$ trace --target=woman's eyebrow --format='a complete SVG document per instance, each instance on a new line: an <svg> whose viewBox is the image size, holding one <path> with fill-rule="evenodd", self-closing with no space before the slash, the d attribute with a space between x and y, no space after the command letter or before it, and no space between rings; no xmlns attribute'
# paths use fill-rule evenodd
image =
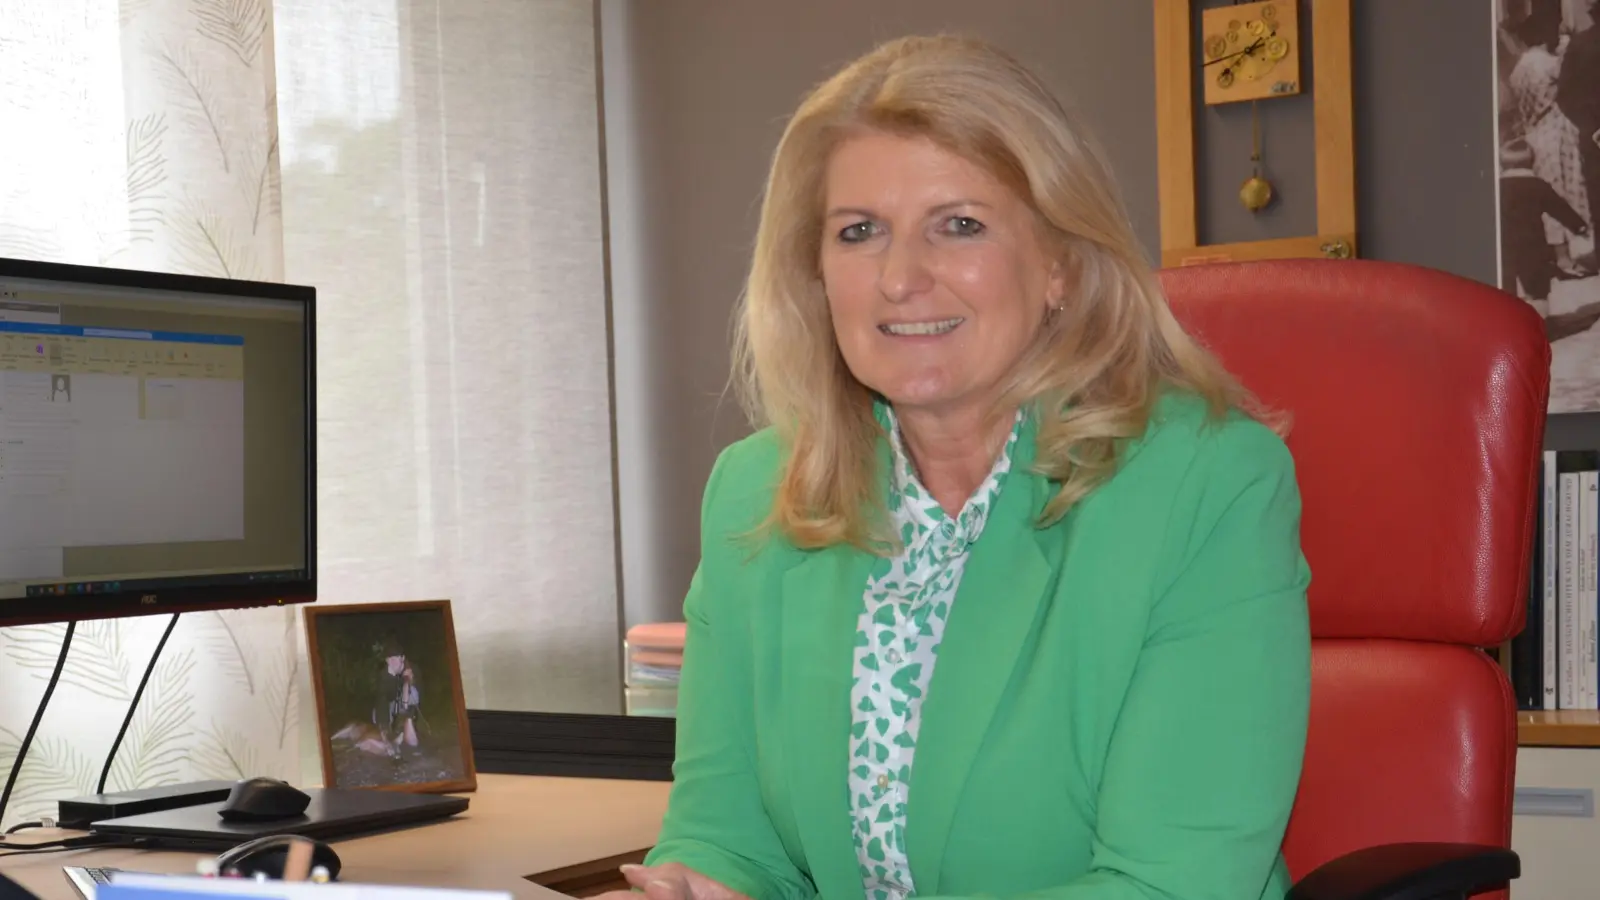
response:
<svg viewBox="0 0 1600 900"><path fill-rule="evenodd" d="M983 201L972 199L958 199L939 203L929 208L926 214L932 215L961 207L973 207L987 209L992 209L992 205ZM844 206L830 209L825 216L829 219L840 217L865 218L871 218L875 216L875 212L862 207Z"/></svg>

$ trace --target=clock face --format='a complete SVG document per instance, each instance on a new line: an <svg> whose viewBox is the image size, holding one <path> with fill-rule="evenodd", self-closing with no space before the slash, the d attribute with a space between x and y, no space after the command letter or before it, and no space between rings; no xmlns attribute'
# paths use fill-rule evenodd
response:
<svg viewBox="0 0 1600 900"><path fill-rule="evenodd" d="M1203 39L1202 72L1206 104L1215 104L1296 94L1300 92L1299 76L1297 0L1268 0L1203 9L1202 14Z"/></svg>

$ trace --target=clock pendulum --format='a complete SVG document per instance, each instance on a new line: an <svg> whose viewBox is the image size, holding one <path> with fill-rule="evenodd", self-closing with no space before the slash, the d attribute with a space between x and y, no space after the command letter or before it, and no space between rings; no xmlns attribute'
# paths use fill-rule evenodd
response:
<svg viewBox="0 0 1600 900"><path fill-rule="evenodd" d="M1252 150L1251 154L1252 172L1251 176L1243 182L1239 192L1240 199L1244 206L1253 213L1258 212L1270 205L1274 196L1273 186L1261 173L1261 131L1259 111L1256 100L1251 102L1252 132Z"/></svg>
<svg viewBox="0 0 1600 900"><path fill-rule="evenodd" d="M1258 101L1300 94L1298 46L1298 0L1260 0L1256 2L1240 2L1203 9L1202 18L1205 82L1205 103L1210 106L1249 100L1251 104L1252 132L1251 173L1238 190L1241 203L1254 214L1272 205L1276 189L1262 173L1261 125Z"/></svg>

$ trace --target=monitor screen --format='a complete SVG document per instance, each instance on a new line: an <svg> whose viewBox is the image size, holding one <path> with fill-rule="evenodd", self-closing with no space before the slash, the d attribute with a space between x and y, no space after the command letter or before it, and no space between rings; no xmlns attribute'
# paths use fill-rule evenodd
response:
<svg viewBox="0 0 1600 900"><path fill-rule="evenodd" d="M313 292L310 288L0 259L0 624L309 601L315 597L314 410Z"/></svg>

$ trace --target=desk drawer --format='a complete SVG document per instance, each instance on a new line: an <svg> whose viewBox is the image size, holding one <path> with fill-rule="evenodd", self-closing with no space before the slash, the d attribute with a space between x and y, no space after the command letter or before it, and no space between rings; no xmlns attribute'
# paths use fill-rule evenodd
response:
<svg viewBox="0 0 1600 900"><path fill-rule="evenodd" d="M1523 747L1518 754L1512 845L1521 858L1522 876L1512 884L1511 900L1566 900L1600 895L1600 818L1596 817L1595 797L1600 794L1600 749L1576 748L1567 749Z"/></svg>

